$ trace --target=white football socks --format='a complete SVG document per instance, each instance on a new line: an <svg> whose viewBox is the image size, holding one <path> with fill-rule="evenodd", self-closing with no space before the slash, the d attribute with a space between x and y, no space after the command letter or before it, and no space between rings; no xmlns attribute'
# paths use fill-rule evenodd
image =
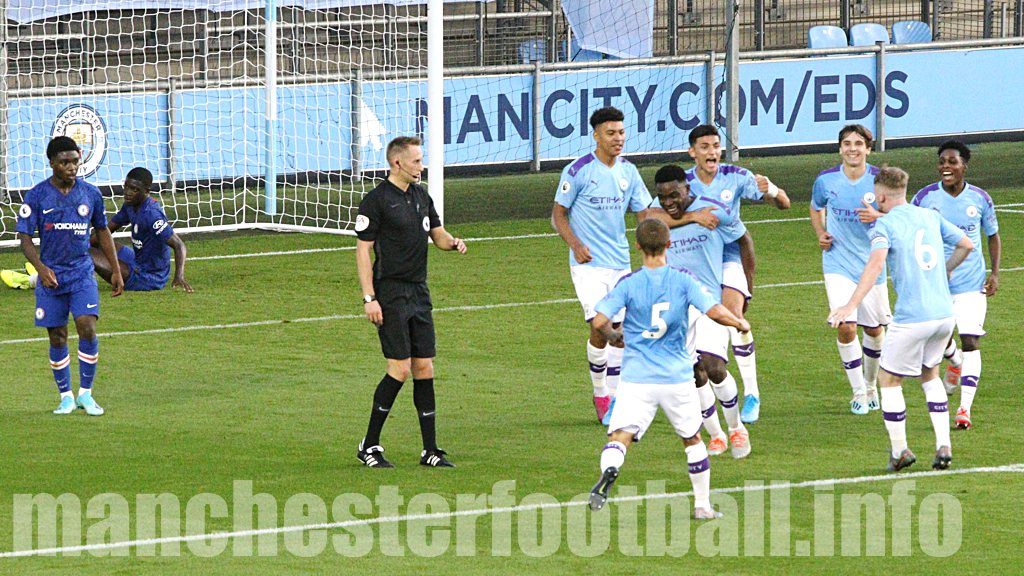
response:
<svg viewBox="0 0 1024 576"><path fill-rule="evenodd" d="M742 395L752 395L759 398L759 389L757 376L754 340L751 332L742 333L730 327L730 337L735 361L740 373L744 391Z"/></svg>
<svg viewBox="0 0 1024 576"><path fill-rule="evenodd" d="M725 436L724 432L721 426L717 412L715 395L709 382L708 383L703 386L697 388L698 396L702 413L704 427L711 438L720 438Z"/></svg>
<svg viewBox="0 0 1024 576"><path fill-rule="evenodd" d="M685 448L687 458L689 474L694 493L694 507L712 511L710 499L710 465L709 456L705 444L702 442Z"/></svg>
<svg viewBox="0 0 1024 576"><path fill-rule="evenodd" d="M922 388L924 392L936 440L936 448L943 446L950 446L950 429L947 397L941 379L936 378L927 382L922 382Z"/></svg>
<svg viewBox="0 0 1024 576"><path fill-rule="evenodd" d="M586 348L588 361L590 366L590 374L592 382L594 397L603 397L609 394L606 384L607 364L607 353L606 348L597 348L592 345L588 339Z"/></svg>
<svg viewBox="0 0 1024 576"><path fill-rule="evenodd" d="M744 428L739 418L738 397L737 385L735 380L731 374L727 372L725 379L721 382L717 384L713 383L711 384L713 392L720 402L730 432L739 429Z"/></svg>
<svg viewBox="0 0 1024 576"><path fill-rule="evenodd" d="M963 352L963 360L961 370L961 384L960 388L961 396L961 407L969 411L972 407L981 373L982 365L981 350L973 350L975 351Z"/></svg>
<svg viewBox="0 0 1024 576"><path fill-rule="evenodd" d="M863 377L866 389L868 393L877 395L877 379L878 375L881 351L885 335L884 330L879 336L875 337L865 333L863 339Z"/></svg>
<svg viewBox="0 0 1024 576"><path fill-rule="evenodd" d="M840 356L845 370L854 396L860 396L866 394L866 389L862 367L862 349L856 337L853 341L845 344L837 341Z"/></svg>
<svg viewBox="0 0 1024 576"><path fill-rule="evenodd" d="M621 468L624 463L625 455L627 448L621 442L613 441L609 441L604 447L601 454L600 463L600 467L602 472L611 467Z"/></svg>
<svg viewBox="0 0 1024 576"><path fill-rule="evenodd" d="M620 378L624 349L610 345L605 348L607 359L606 382L606 386L611 394L615 395Z"/></svg>
<svg viewBox="0 0 1024 576"><path fill-rule="evenodd" d="M884 422L890 438L892 456L897 459L907 447L906 432L906 406L901 385L894 387L882 387L880 391L881 407L883 414Z"/></svg>

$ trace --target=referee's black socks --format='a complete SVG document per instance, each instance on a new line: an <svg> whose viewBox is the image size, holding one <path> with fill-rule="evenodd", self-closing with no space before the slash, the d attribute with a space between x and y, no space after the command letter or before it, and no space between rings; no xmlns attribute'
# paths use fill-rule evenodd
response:
<svg viewBox="0 0 1024 576"><path fill-rule="evenodd" d="M380 435L384 424L395 401L404 383L386 373L375 390L372 410L366 435L364 441L364 448L366 448L380 444ZM431 391L431 400L434 395Z"/></svg>
<svg viewBox="0 0 1024 576"><path fill-rule="evenodd" d="M417 410L420 426L424 450L436 450L436 414L434 384L434 378L426 378L424 379L414 379L414 404Z"/></svg>

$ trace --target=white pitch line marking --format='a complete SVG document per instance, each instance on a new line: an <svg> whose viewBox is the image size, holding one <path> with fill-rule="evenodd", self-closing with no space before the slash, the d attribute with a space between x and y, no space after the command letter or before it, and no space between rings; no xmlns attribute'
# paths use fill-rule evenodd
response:
<svg viewBox="0 0 1024 576"><path fill-rule="evenodd" d="M546 509L558 509L588 505L587 501L575 501L477 509L418 515L404 515L304 525L297 525L229 532L219 532L118 542L7 552L0 552L0 558L11 558L127 548L194 541L207 541L318 530L329 530L349 527L426 520L442 520L464 516L479 516ZM719 494L757 492L769 492L777 490L891 481L942 476L991 473L1024 473L1024 462L1010 465L930 471L813 480L798 482L786 482L712 489L711 492ZM608 498L608 502L623 502L678 498L692 496L693 491Z"/></svg>

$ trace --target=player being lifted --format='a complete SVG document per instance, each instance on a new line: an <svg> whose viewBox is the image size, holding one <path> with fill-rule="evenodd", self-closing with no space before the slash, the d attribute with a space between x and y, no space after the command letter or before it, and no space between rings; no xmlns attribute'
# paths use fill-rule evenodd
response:
<svg viewBox="0 0 1024 576"><path fill-rule="evenodd" d="M149 195L153 179L149 170L137 166L129 171L124 181L124 202L121 208L110 220L108 227L111 234L126 225L130 225L132 247L122 246L118 249L118 263L122 276L125 280L125 289L131 291L161 290L166 284L170 273L170 254L173 249L175 260L174 277L171 285L190 293L194 291L185 278L184 273L187 250L183 241L174 231L159 203ZM110 282L113 270L110 262L101 251L95 247L97 243L94 235L94 246L90 251L96 271L105 281Z"/></svg>
<svg viewBox="0 0 1024 576"><path fill-rule="evenodd" d="M908 447L906 433L906 407L902 387L903 377L920 378L936 439L936 453L932 464L934 469L947 469L952 459L947 397L938 375L938 368L955 323L948 278L973 249L973 244L964 232L934 211L908 204L906 198L907 173L897 168L885 166L875 176L874 190L879 209L884 215L875 222L870 235L870 256L857 285L848 302L831 313L828 320L836 328L857 311L858 306L872 291L887 262L897 296L895 314L881 351L879 383L881 387L881 408L891 444L889 470L897 471L914 463L917 459ZM943 267L944 245L953 247Z"/></svg>
<svg viewBox="0 0 1024 576"><path fill-rule="evenodd" d="M732 241L752 242L742 226L731 225L735 220L724 214L724 226L703 227L690 225L681 225L683 215L692 210L703 210L716 205L706 199L697 199L690 195L685 171L680 166L668 165L659 169L655 176L657 196L651 215L670 225L670 243L666 255L668 266L691 274L717 303L721 303L723 288L723 260L724 246ZM735 458L743 458L751 452L748 432L740 419L736 383L727 370L728 349L730 342L729 330L703 315L694 315L690 320L689 338L687 343L690 353L698 363L695 378L705 427L709 434L708 452L712 455L722 454L732 443L732 453ZM722 431L716 412L715 401L716 395L722 405L729 428L729 437ZM706 385L710 378L712 386Z"/></svg>
<svg viewBox="0 0 1024 576"><path fill-rule="evenodd" d="M980 249L982 232L986 235L992 273L986 279L985 260L979 249L972 252L950 277L949 286L953 301L953 310L962 350L958 349L952 337L944 355L950 361L946 375L946 392L955 393L959 379L961 394L960 406L954 421L956 428L967 429L972 427L971 410L981 372L982 365L979 341L986 333L983 327L987 310L987 298L995 295L999 286L1001 243L996 215L991 197L983 189L967 183L964 178L972 152L961 142L950 140L940 145L938 151L940 181L922 189L913 198L914 205L935 210L966 233L973 244ZM953 248L946 246L946 258L951 256Z"/></svg>
<svg viewBox="0 0 1024 576"><path fill-rule="evenodd" d="M627 210L636 212L640 221L645 218L651 197L636 167L621 156L626 139L623 112L611 106L593 112L590 121L596 146L594 151L574 161L563 170L552 210L552 225L570 249L569 259L571 276L577 296L583 308L585 322L591 323L596 313L594 307L630 270L629 244L626 237L624 216ZM593 400L598 420L603 422L608 411L619 379L623 351L621 342L609 346L604 335L591 324L586 348L593 390ZM622 322L622 313L611 314L614 323Z"/></svg>
<svg viewBox="0 0 1024 576"><path fill-rule="evenodd" d="M691 195L722 208L716 214L724 226L743 227L740 218L740 199L764 200L782 210L789 209L790 201L785 191L779 188L765 176L755 174L741 167L721 163L721 140L716 127L712 125L700 125L689 133L689 153L696 165L686 172ZM752 240L745 245L750 248L741 255L740 242L732 241L725 245L722 302L737 317L743 318L747 300L752 297L755 263ZM750 331L743 333L731 330L732 347L744 386L744 398L741 416L742 422L751 423L759 420L760 400L753 335Z"/></svg>
<svg viewBox="0 0 1024 576"><path fill-rule="evenodd" d="M665 224L653 218L639 223L636 233L637 245L643 254L644 267L628 275L599 303L592 324L609 342L626 341L621 384L608 430L609 438L600 456L601 477L591 491L590 506L596 510L602 508L624 462L626 452L632 442L643 437L660 406L684 444L689 473L694 491L694 516L700 519L720 516L710 505L710 465L707 450L700 437L701 413L694 383L691 356L686 347L689 308L693 306L717 322L745 331L750 326L719 304L691 276L667 266L665 252L670 242L669 231ZM624 308L625 316L621 331L612 328L611 317Z"/></svg>
<svg viewBox="0 0 1024 576"><path fill-rule="evenodd" d="M36 300L35 325L47 328L50 343L49 356L50 364L61 398L55 414L69 414L75 411L76 401L71 388L70 359L67 344L67 327L69 311L74 318L79 339L78 348L80 383L77 405L91 415L102 415L104 411L91 396L98 358L98 340L95 330L100 308L99 295L89 251L90 228L95 229L104 255L112 262L117 262L113 240L107 227L103 198L96 187L76 177L81 159L81 152L74 140L64 135L51 139L46 151L53 175L36 185L26 194L19 210L16 227L24 256L38 272L39 282L35 289ZM113 296L121 295L124 284L119 268L112 275ZM37 233L40 242L38 251L31 239Z"/></svg>
<svg viewBox="0 0 1024 576"><path fill-rule="evenodd" d="M869 256L869 224L861 222L861 212L877 205L874 180L879 169L867 163L873 144L871 131L860 125L847 125L839 133L839 153L842 159L841 164L821 172L814 183L810 208L810 220L821 248L825 286L830 309L835 309L850 300ZM884 327L890 323L891 315L883 260L882 272L874 277L875 285L860 302L858 308L838 326L837 346L853 395L849 405L852 413L862 415L879 408L876 386L880 356L884 338ZM857 326L864 328L863 349L858 342Z"/></svg>

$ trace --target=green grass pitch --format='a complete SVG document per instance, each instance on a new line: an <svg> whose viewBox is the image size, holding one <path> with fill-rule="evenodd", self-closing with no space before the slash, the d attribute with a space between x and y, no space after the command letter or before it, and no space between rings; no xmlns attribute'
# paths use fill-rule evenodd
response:
<svg viewBox="0 0 1024 576"><path fill-rule="evenodd" d="M558 173L452 179L447 204L448 229L466 238L531 237L470 242L467 256L431 251L430 276L438 335L438 439L459 467L450 471L418 467L419 435L409 388L402 391L382 439L397 470L365 470L354 456L384 364L375 333L363 318L350 236L255 233L188 237L192 296L176 291L102 298L100 361L95 394L108 413L101 418L51 416L57 400L43 341L9 342L45 336L33 326L31 293L0 290L0 359L3 409L0 418L0 554L15 547L15 494L73 494L81 501L82 534L102 534L106 511L85 509L91 497L118 493L135 509L137 494L174 494L181 503L181 531L185 533L185 503L200 492L221 495L231 510L234 481L251 481L253 490L274 497L281 526L286 501L295 494L313 493L328 506L342 494L376 496L382 486L397 487L404 499L432 492L453 512L461 495L489 495L497 482L515 480L516 503L537 492L563 503L588 490L596 479L603 431L594 420L584 349L586 332L569 278L566 248L546 221ZM771 176L797 200L788 214L752 204L742 211L757 244L759 287L748 315L754 328L763 403L761 421L750 427L753 453L747 460L712 457L712 488L749 488L712 497L732 520L689 526L688 550L680 557L658 553L645 509L658 499L613 503L597 514L575 507L545 509L560 516L530 543L533 514L512 515L507 556L500 514L476 517L474 537L456 534L452 518L423 545L418 521L365 526L372 544L366 554L340 554L331 544L308 558L292 552L282 535L271 535L262 556L244 554L246 537L220 539L226 550L208 557L182 542L178 555L98 552L0 560L0 574L167 574L444 573L676 574L703 570L721 574L835 573L1018 573L1024 477L1017 471L907 477L913 486L887 478L816 488L810 485L762 492L752 485L883 476L888 439L878 413L858 418L848 412L849 390L826 318L825 292L820 282L820 255L806 217L808 193L815 174L839 160L834 154L742 161ZM1024 309L1024 211L1011 205L998 212L1004 249L1001 291L990 302L983 349L984 367L970 432L953 431L954 470L1024 464L1024 446L1017 440L1020 406L1019 318ZM690 491L682 447L660 415L644 441L632 447L613 495ZM1024 181L1014 167L1020 144L979 145L967 179L989 190L998 206L1024 203ZM898 485L913 487L909 548L904 549L895 510L887 507L878 551L867 545L880 533L840 514L844 499L891 498ZM907 380L908 438L920 461L911 470L926 471L935 446L918 382ZM961 539L949 558L937 557L917 534L936 529L927 498L946 497L945 520ZM909 168L913 189L935 179L934 148L900 150L871 157ZM216 256L313 248L330 251L229 259ZM233 518L206 518L203 533L236 530ZM20 252L3 249L0 267L21 267ZM352 528L337 527L316 533L327 537L352 535ZM821 521L825 501L834 503L835 516ZM353 513L363 520L386 512ZM656 165L641 170L650 180ZM140 538L133 523L127 538Z"/></svg>

